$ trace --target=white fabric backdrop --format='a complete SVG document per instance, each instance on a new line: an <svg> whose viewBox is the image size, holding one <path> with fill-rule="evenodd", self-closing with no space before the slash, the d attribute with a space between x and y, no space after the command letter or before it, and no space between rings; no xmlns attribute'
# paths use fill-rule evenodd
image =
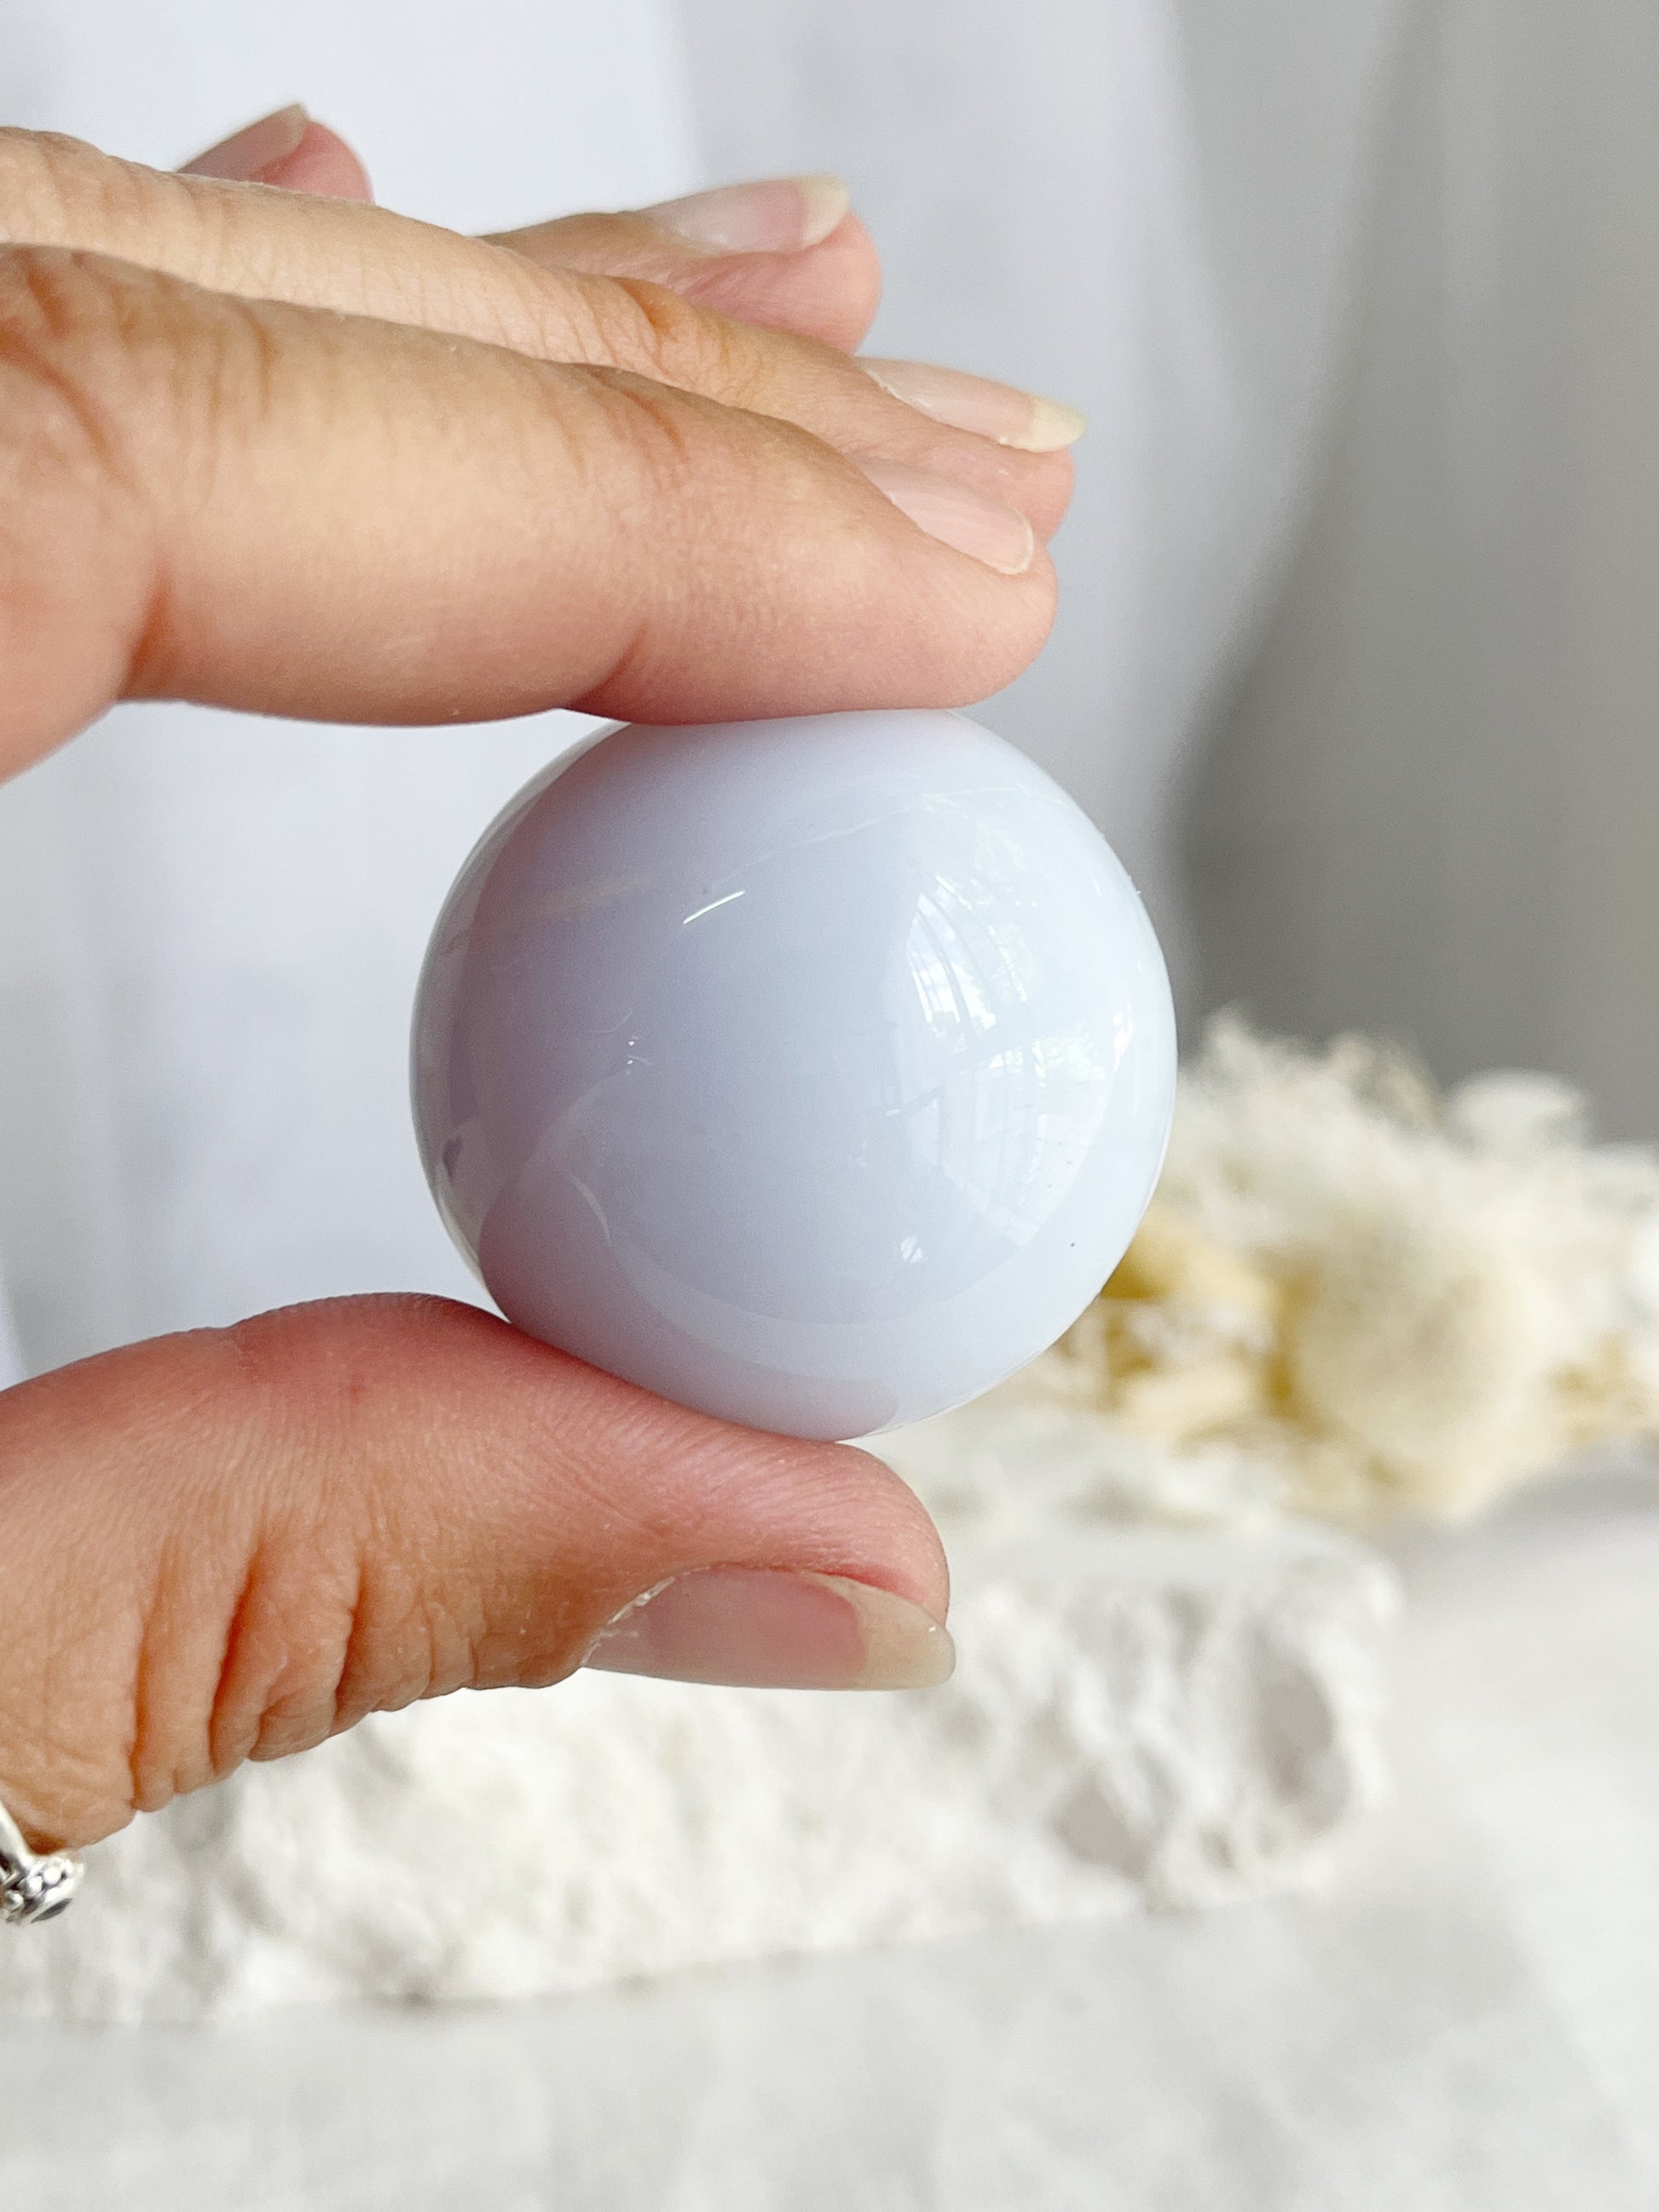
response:
<svg viewBox="0 0 1659 2212"><path fill-rule="evenodd" d="M1415 9L1389 99L1349 361L1316 511L1258 661L1222 723L1193 829L1206 1000L1247 996L1267 1022L1316 1036L1356 1025L1411 1036L1449 1078L1493 1065L1545 1066L1584 1084L1611 1133L1659 1138L1659 15L1645 0L1440 0Z"/></svg>
<svg viewBox="0 0 1659 2212"><path fill-rule="evenodd" d="M398 1286L477 1296L427 1198L410 1136L405 1077L407 1013L426 936L453 873L483 823L576 725L570 718L458 731L339 732L159 706L118 712L92 735L0 793L0 1263L22 1362L37 1370L150 1332L212 1322L299 1297ZM465 227L526 220L573 206L640 204L690 186L696 173L672 25L655 0L478 0L466 9L380 0L286 0L281 8L228 11L214 0L169 0L140 9L109 0L0 0L0 110L9 122L70 131L167 165L255 115L297 95L353 136L387 203Z"/></svg>

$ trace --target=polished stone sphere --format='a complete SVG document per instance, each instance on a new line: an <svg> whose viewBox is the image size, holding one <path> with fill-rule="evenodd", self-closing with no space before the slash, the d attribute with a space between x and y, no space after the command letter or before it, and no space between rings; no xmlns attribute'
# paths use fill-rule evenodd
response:
<svg viewBox="0 0 1659 2212"><path fill-rule="evenodd" d="M1026 757L962 715L910 710L606 732L532 783L491 827L465 866L438 922L420 985L413 1034L413 1094L420 1151L444 1221L506 1316L531 1334L684 1405L753 1426L822 1439L856 1437L946 1409L982 1392L1047 1347L1094 1297L1127 1244L1154 1188L1168 1135L1176 1071L1173 1012L1160 951L1131 882L1091 822Z"/></svg>

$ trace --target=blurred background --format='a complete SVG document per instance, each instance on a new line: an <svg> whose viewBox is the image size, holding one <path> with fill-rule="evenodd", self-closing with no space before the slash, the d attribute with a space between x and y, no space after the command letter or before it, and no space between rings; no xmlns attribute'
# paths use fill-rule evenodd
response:
<svg viewBox="0 0 1659 2212"><path fill-rule="evenodd" d="M1351 1028L1401 1038L1444 1079L1498 1065L1549 1069L1583 1085L1607 1134L1659 1138L1659 15L1632 0L295 0L258 11L204 0L0 0L0 115L167 166L295 96L360 148L384 203L468 229L656 198L719 178L838 169L884 252L889 286L872 349L958 363L1073 401L1089 413L1052 646L983 718L1039 757L1095 815L1139 882L1170 954L1186 1037L1224 1004L1315 1042ZM1568 1555L1549 1528L1468 1565L1468 1636L1411 1646L1401 1696L1419 1729L1401 1787L1420 1812L1479 1744L1506 1746L1477 1816L1383 1828L1363 1878L1314 1935L1267 1906L1217 1925L953 1952L926 1985L889 1962L633 2008L624 1995L519 2024L354 2026L325 2048L280 2027L202 2055L161 2037L100 2059L112 2134L100 2181L167 2188L177 2125L239 2203L422 2204L418 2163L463 2205L631 2203L671 2206L1209 2207L1650 2207L1659 2197L1647 2040L1655 1998L1629 1987L1630 1951L1659 1954L1659 1832L1573 1750L1580 1710L1537 1676L1540 1641L1589 1636L1614 1544ZM127 1338L294 1298L395 1285L472 1294L429 1209L404 1125L403 1030L427 927L476 830L565 734L537 723L467 734L287 732L174 708L131 709L0 796L0 1157L27 1166L0 1180L1 1362L22 1373ZM46 2116L15 2153L15 2203L87 2203L74 2105L41 2085L93 2060L88 2040L8 2030L8 2073ZM1540 1791L1595 1805L1571 1865L1524 1846ZM267 2183L213 2129L221 2097L277 2145ZM343 2069L367 2085L355 2116L332 2111L321 2075ZM1630 1760L1652 1696L1617 1678ZM1553 1765L1504 1732L1543 1711ZM1438 1704L1457 1666L1474 1687L1449 1720ZM1420 1567L1429 1603L1455 1569Z"/></svg>

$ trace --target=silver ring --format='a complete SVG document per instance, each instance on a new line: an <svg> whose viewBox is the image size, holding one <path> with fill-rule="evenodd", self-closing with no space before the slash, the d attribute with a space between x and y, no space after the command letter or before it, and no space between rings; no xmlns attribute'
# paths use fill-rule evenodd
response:
<svg viewBox="0 0 1659 2212"><path fill-rule="evenodd" d="M83 1877L84 1863L79 1855L70 1852L33 1853L3 1804L0 1804L0 1926L21 1926L49 1920L64 1911L72 1901Z"/></svg>

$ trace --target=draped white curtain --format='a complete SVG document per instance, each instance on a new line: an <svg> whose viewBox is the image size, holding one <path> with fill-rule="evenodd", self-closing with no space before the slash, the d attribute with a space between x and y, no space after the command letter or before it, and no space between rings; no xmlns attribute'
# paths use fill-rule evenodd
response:
<svg viewBox="0 0 1659 2212"><path fill-rule="evenodd" d="M1271 1024L1319 1036L1354 1024L1406 1036L1447 1076L1497 1064L1552 1067L1583 1083L1609 1133L1659 1139L1659 15L1646 0L1444 0L1414 11L1384 116L1381 159L1330 453L1290 580L1246 680L1218 724L1192 815L1192 869L1207 999L1247 996Z"/></svg>

